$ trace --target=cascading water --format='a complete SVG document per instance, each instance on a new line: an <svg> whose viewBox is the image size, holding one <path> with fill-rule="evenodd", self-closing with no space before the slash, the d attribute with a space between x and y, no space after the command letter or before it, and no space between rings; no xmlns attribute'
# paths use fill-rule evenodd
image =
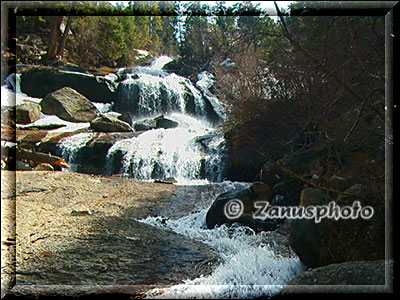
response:
<svg viewBox="0 0 400 300"><path fill-rule="evenodd" d="M137 67L125 72L126 79L121 82L118 87L118 100L114 106L114 111L122 113L129 113L134 119L152 116L163 113L179 112L192 115L201 118L206 119L214 123L220 122L225 117L221 113L221 105L216 98L200 90L188 79L173 73L168 73L162 70L162 66L171 60L162 56L157 59L148 67Z"/></svg>
<svg viewBox="0 0 400 300"><path fill-rule="evenodd" d="M249 183L239 183L225 182L211 184L205 194L204 187L191 187L191 194L194 199L189 199L185 194L180 197L175 197L175 206L181 207L180 202L196 201L196 208L190 213L181 213L182 217L168 218L163 216L171 214L168 208L156 217L148 217L139 221L150 225L167 229L204 243L214 248L220 257L220 263L211 274L191 280L187 280L182 284L166 288L158 288L147 292L147 298L186 299L195 298L216 299L233 298L244 299L262 297L271 297L277 293L295 276L304 271L304 266L293 252L288 248L282 251L281 246L277 246L271 232L263 235L255 234L250 228L238 226L230 228L224 225L211 230L205 228L205 219L208 208L218 194L237 188L247 188ZM196 193L196 188L202 191ZM190 187L186 187L187 194Z"/></svg>
<svg viewBox="0 0 400 300"><path fill-rule="evenodd" d="M76 172L79 164L79 160L78 157L80 149L84 147L96 134L92 132L82 132L84 133L79 133L72 136L61 139L58 144L58 147L61 153L61 155L67 162L71 168L69 169L64 169L67 171Z"/></svg>
<svg viewBox="0 0 400 300"><path fill-rule="evenodd" d="M193 85L189 79L162 70L163 66L172 60L167 57L163 56L154 60L150 67L137 67L131 70L126 79L118 85L119 98L114 107L115 111L122 113L129 113L133 123L147 117L153 117L162 113L169 119L178 122L178 127L167 129L154 129L143 133L136 137L117 142L109 150L107 156L107 174L109 175L115 172L123 173L134 178L144 180L173 178L180 183L185 183L202 180L221 181L222 177L224 158L224 142L223 134L213 127L213 123L221 121L223 117L218 100L209 101L212 95L208 91L209 86L201 85L204 89L199 89Z"/></svg>
<svg viewBox="0 0 400 300"><path fill-rule="evenodd" d="M107 157L108 167L116 164L115 159L120 160L121 154L123 158L120 168L120 172L127 174L134 178L144 180L173 178L180 183L186 183L191 180L196 180L207 179L211 181L221 181L222 168L224 160L224 136L215 129L208 127L206 122L194 118L183 114L173 113L167 117L179 122L179 127L168 129L155 129L145 132L138 136L133 138L120 141L116 143L109 149Z"/></svg>

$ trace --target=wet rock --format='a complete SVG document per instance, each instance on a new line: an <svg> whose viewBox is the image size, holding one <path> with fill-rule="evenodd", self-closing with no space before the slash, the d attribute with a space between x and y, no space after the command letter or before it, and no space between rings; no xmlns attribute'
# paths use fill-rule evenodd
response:
<svg viewBox="0 0 400 300"><path fill-rule="evenodd" d="M40 117L41 110L41 106L39 104L29 101L24 101L24 103L16 106L16 123L21 124L26 124L31 123L39 119Z"/></svg>
<svg viewBox="0 0 400 300"><path fill-rule="evenodd" d="M118 141L125 139L132 138L137 136L141 134L141 132L97 132L93 139L88 142L85 147L81 148L77 155L77 159L80 163L77 167L77 171L88 174L105 174L105 167L107 163L106 158L108 150ZM108 171L110 172L108 175L119 173L121 167L122 161L122 156L120 156L119 159L112 159L113 163ZM113 154L118 156L118 152Z"/></svg>
<svg viewBox="0 0 400 300"><path fill-rule="evenodd" d="M132 132L133 128L127 123L109 115L101 114L95 119L90 122L90 128L96 131L101 132Z"/></svg>
<svg viewBox="0 0 400 300"><path fill-rule="evenodd" d="M145 131L153 129L164 128L164 129L173 128L179 126L179 123L170 119L164 117L164 115L161 115L155 118L147 119L146 119L135 122L134 127L135 131Z"/></svg>
<svg viewBox="0 0 400 300"><path fill-rule="evenodd" d="M97 174L104 174L105 170L107 152L112 145L121 140L135 137L141 134L141 132L96 132L93 137L86 145L85 147L81 148L77 154L77 160L84 163L77 166L77 172ZM18 137L21 142L31 142L39 145L34 148L39 152L50 153L57 156L63 156L58 145L61 139L80 133L82 130L75 132L47 132L42 130L34 131L24 130L26 131L19 131ZM110 174L118 173L121 167L121 159L114 159L115 165L111 167Z"/></svg>
<svg viewBox="0 0 400 300"><path fill-rule="evenodd" d="M153 181L156 183L172 184L177 183L176 179L172 177L167 177L169 178L161 179L157 179Z"/></svg>
<svg viewBox="0 0 400 300"><path fill-rule="evenodd" d="M384 287L386 282L392 282L393 278L393 260L386 261L382 260L377 261L355 261L333 264L309 270L293 278L288 284L279 294L284 294L300 292L304 293L327 292L343 292L350 291L354 292L358 291L367 292L377 292L376 286L380 286ZM389 284L386 288L389 290Z"/></svg>
<svg viewBox="0 0 400 300"><path fill-rule="evenodd" d="M54 132L50 130L41 130L43 129L36 130L32 130L18 129L16 136L18 144L27 145L32 145L28 148L34 148L39 152L50 153L54 155L58 155L56 152L57 144L62 138L67 137L73 135L82 131L84 129L80 129L73 132Z"/></svg>
<svg viewBox="0 0 400 300"><path fill-rule="evenodd" d="M64 120L72 122L89 122L97 117L98 113L99 113L96 107L84 96L78 92L68 87L63 88L49 94L44 97L40 104L42 108L43 113L51 115L55 115Z"/></svg>
<svg viewBox="0 0 400 300"><path fill-rule="evenodd" d="M127 112L123 112L119 114L121 115L117 117L118 119L127 123L131 125L132 126L133 124L132 123L133 115L131 113Z"/></svg>
<svg viewBox="0 0 400 300"><path fill-rule="evenodd" d="M206 216L206 222L207 228L211 229L218 225L238 223L252 228L257 231L264 231L273 230L276 228L277 224L276 220L270 219L262 220L254 218L252 214L256 209L254 203L256 201L263 201L268 202L272 199L273 193L271 188L266 184L259 182L254 182L249 188L230 191L219 195L209 209ZM236 212L240 209L242 203L243 210L241 214ZM232 215L234 218L229 217L227 211L232 211ZM240 203L238 207L238 200Z"/></svg>
<svg viewBox="0 0 400 300"><path fill-rule="evenodd" d="M162 114L161 116L157 117L154 119L156 122L156 128L163 128L165 129L178 127L179 123L170 119L165 118Z"/></svg>
<svg viewBox="0 0 400 300"><path fill-rule="evenodd" d="M135 122L134 127L135 131L145 131L158 128L157 127L157 121L153 119L146 119L142 120Z"/></svg>

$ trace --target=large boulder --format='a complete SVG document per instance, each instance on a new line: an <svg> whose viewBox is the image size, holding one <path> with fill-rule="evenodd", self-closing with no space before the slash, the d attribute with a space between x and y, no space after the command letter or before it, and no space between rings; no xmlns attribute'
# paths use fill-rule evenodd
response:
<svg viewBox="0 0 400 300"><path fill-rule="evenodd" d="M208 229L212 229L216 226L224 224L231 225L235 223L250 227L256 231L268 231L276 229L277 223L275 219L268 219L264 220L253 218L253 213L256 210L254 202L259 201L263 201L267 202L271 201L273 194L271 187L261 182L254 182L249 188L229 191L219 195L209 209L206 216L206 224ZM241 214L236 214L239 209L241 204L243 209Z"/></svg>
<svg viewBox="0 0 400 300"><path fill-rule="evenodd" d="M357 184L346 190L345 193L339 196L334 203L338 208L342 212L344 207L353 207L353 214L356 201L359 201L360 207L358 215L354 218L342 218L335 219L332 214L331 218L322 218L320 222L316 222L315 218L311 219L296 219L291 222L290 245L303 263L309 267L318 267L330 264L354 260L376 260L384 258L385 242L385 224L384 201L371 192L369 188L360 184ZM302 193L302 204L309 205L328 204L326 200L323 192L316 189L306 188ZM362 218L360 212L368 206L373 208L373 214L371 218ZM332 208L332 212L336 211Z"/></svg>
<svg viewBox="0 0 400 300"><path fill-rule="evenodd" d="M166 118L162 115L154 119L156 122L156 127L159 128L163 128L165 129L178 127L179 123L170 119Z"/></svg>
<svg viewBox="0 0 400 300"><path fill-rule="evenodd" d="M104 114L100 114L96 119L92 120L90 124L90 128L94 129L95 131L102 132L132 132L133 128L127 123L109 115Z"/></svg>
<svg viewBox="0 0 400 300"><path fill-rule="evenodd" d="M161 115L155 118L152 118L140 120L135 122L133 126L136 131L145 131L153 129L163 128L165 129L174 128L180 125L179 124L179 123L173 120L164 117L164 115Z"/></svg>
<svg viewBox="0 0 400 300"><path fill-rule="evenodd" d="M21 77L21 91L32 97L43 98L48 94L65 87L70 87L82 94L91 101L96 102L111 103L117 100L116 90L117 84L113 81L101 76L96 76L87 73L83 73L83 70L79 72L74 71L60 70L56 68L48 67L32 67L22 72Z"/></svg>
<svg viewBox="0 0 400 300"><path fill-rule="evenodd" d="M158 128L157 127L157 121L153 119L146 119L138 121L137 120L134 124L134 127L135 131L145 131Z"/></svg>
<svg viewBox="0 0 400 300"><path fill-rule="evenodd" d="M99 113L96 107L84 96L73 89L68 87L65 87L60 89L45 96L40 103L43 113L50 115L55 115L64 120L72 122L89 122L97 117L98 113Z"/></svg>
<svg viewBox="0 0 400 300"><path fill-rule="evenodd" d="M38 104L34 102L28 101L24 101L24 103L16 106L16 123L21 124L28 124L33 122L39 119L40 118L41 106Z"/></svg>
<svg viewBox="0 0 400 300"><path fill-rule="evenodd" d="M290 281L280 293L281 294L296 293L300 292L304 293L333 292L354 292L358 291L367 292L378 292L377 286L385 287L385 282L392 282L393 278L393 260L379 260L375 261L355 261L333 264L309 270L297 276ZM388 292L390 284L386 286Z"/></svg>

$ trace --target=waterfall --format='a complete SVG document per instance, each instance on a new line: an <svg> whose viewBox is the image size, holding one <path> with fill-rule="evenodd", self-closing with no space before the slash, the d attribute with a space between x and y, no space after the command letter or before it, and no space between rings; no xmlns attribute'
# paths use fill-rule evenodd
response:
<svg viewBox="0 0 400 300"><path fill-rule="evenodd" d="M221 105L215 97L204 88L198 88L187 78L163 71L162 67L172 59L165 56L161 56L153 61L149 67L140 66L132 69L121 70L121 74L125 72L125 79L119 85L117 90L118 98L114 106L114 111L122 113L128 113L135 118L148 117L163 113L167 113L178 112L192 115L196 117L204 118L214 123L219 123L225 117L222 113Z"/></svg>
<svg viewBox="0 0 400 300"><path fill-rule="evenodd" d="M114 111L124 114L128 114L132 123L149 117L153 117L161 114L179 123L178 127L167 129L154 129L143 133L136 137L116 142L108 151L107 158L106 174L110 175L117 172L142 180L174 178L179 183L184 183L197 181L214 182L222 181L225 156L225 141L222 133L215 129L215 125L221 122L225 116L221 105L218 100L209 90L213 82L211 74L205 73L198 77L198 82L194 84L187 78L163 70L164 66L173 59L164 55L153 60L149 66L140 66L132 69L120 70L120 74L125 73L125 79L118 85L118 99L114 106Z"/></svg>
<svg viewBox="0 0 400 300"><path fill-rule="evenodd" d="M107 159L107 169L111 171L112 167L120 163L119 172L138 179L144 180L173 178L180 183L196 180L200 180L221 181L222 172L224 161L224 141L223 134L208 125L206 121L197 119L187 115L176 113L172 113L167 117L178 122L179 126L175 128L165 129L161 128L147 131L135 137L117 142L108 150Z"/></svg>
<svg viewBox="0 0 400 300"><path fill-rule="evenodd" d="M117 88L118 97L112 107L112 111L121 114L123 118L132 124L147 118L153 118L162 114L167 118L176 122L178 126L174 128L158 128L142 132L137 136L117 141L109 148L105 158L103 174L108 175L119 173L142 180L149 180L156 179L163 180L172 178L180 184L191 183L222 182L226 154L224 134L215 127L224 119L223 108L216 97L209 91L213 83L212 75L208 73L199 74L198 80L194 83L187 78L166 71L162 68L173 59L164 55L154 59L149 65L130 68L121 69L115 74L106 75L107 78L112 78ZM80 165L84 165L85 161L80 161L84 156L80 155L81 150L93 136L91 132L83 132L60 140L58 147L62 156L71 166L72 171L80 170ZM100 111L110 111L110 104L95 104Z"/></svg>
<svg viewBox="0 0 400 300"><path fill-rule="evenodd" d="M156 57L152 62L150 66L151 69L161 70L167 64L173 60L174 59L168 56L159 56L161 57Z"/></svg>
<svg viewBox="0 0 400 300"><path fill-rule="evenodd" d="M10 106L22 104L26 100L38 103L43 99L28 96L27 94L21 92L20 84L21 82L21 75L13 73L6 77L1 86L1 106Z"/></svg>
<svg viewBox="0 0 400 300"><path fill-rule="evenodd" d="M92 132L83 132L61 139L57 145L61 153L61 155L69 165L72 168L68 169L64 169L64 170L73 172L78 170L79 164L79 153L80 149L84 147L90 140L96 136L96 134Z"/></svg>

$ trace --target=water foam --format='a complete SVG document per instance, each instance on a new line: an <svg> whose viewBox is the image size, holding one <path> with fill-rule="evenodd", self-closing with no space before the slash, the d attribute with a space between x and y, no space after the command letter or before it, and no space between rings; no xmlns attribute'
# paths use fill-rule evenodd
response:
<svg viewBox="0 0 400 300"><path fill-rule="evenodd" d="M297 257L283 257L273 252L268 244L264 243L262 236L255 234L251 229L244 227L229 228L224 225L211 230L205 229L205 217L208 209L206 208L198 212L193 213L176 220L153 217L148 217L140 222L155 226L162 227L209 245L217 251L221 258L221 263L215 268L211 274L191 280L187 280L182 284L166 288L156 288L147 293L148 298L167 298L171 299L186 298L207 298L211 299L269 297L277 293L295 276L303 272L304 267Z"/></svg>
<svg viewBox="0 0 400 300"><path fill-rule="evenodd" d="M218 175L219 169L223 163L222 156L219 151L213 148L207 153L196 140L200 136L214 134L216 140L212 146L222 148L222 144L224 140L221 133L218 133L216 129L209 127L206 122L183 114L174 113L167 116L179 123L179 127L167 129L155 129L144 132L138 136L116 142L108 151L107 156L107 169L113 164L117 152L123 154L123 156L121 172L128 174L134 178L143 180L156 179L163 179L172 177L180 183L189 183L188 180L197 180L206 179L207 173L210 179L219 179L213 175ZM213 170L217 170L216 174L206 169Z"/></svg>
<svg viewBox="0 0 400 300"><path fill-rule="evenodd" d="M61 152L61 155L64 159L70 166L70 169L63 169L66 171L70 171L72 172L77 171L78 161L78 156L80 149L84 147L90 140L96 136L96 133L92 132L83 132L61 139L57 145Z"/></svg>

